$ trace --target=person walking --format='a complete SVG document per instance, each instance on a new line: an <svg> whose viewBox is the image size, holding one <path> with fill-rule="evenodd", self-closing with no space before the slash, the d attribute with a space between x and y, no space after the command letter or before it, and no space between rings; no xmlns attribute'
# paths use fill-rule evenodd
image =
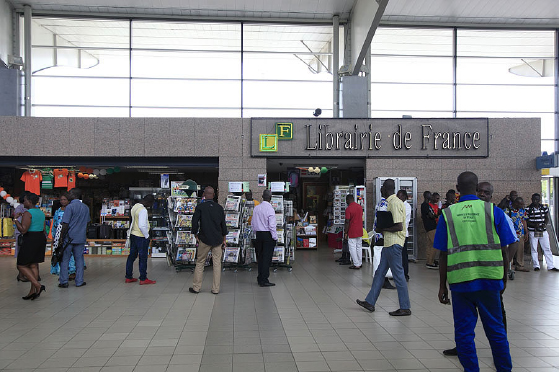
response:
<svg viewBox="0 0 559 372"><path fill-rule="evenodd" d="M60 268L59 283L58 287L63 288L68 288L68 282L69 278L68 274L70 257L73 253L76 267L76 272L75 283L76 287L81 287L86 285L84 278L84 246L86 242L86 235L87 225L90 220L90 214L89 207L81 202L82 192L77 188L73 188L68 192L67 197L70 202L66 208L62 220L62 228L59 241L59 250L67 243L66 249L64 251Z"/></svg>
<svg viewBox="0 0 559 372"><path fill-rule="evenodd" d="M15 224L23 239L17 258L17 267L20 273L27 278L31 285L29 292L26 296L21 298L25 300L34 300L39 297L42 292L46 290L45 286L39 283L39 273L38 269L39 263L44 262L46 244L45 221L45 214L36 206L39 201L38 195L31 193L24 195L24 206L28 211L17 213L15 216ZM17 219L21 217L21 222Z"/></svg>
<svg viewBox="0 0 559 372"><path fill-rule="evenodd" d="M347 206L345 212L344 237L348 242L349 252L354 265L349 266L349 269L361 269L362 265L362 247L363 225L363 208L354 201L354 195L346 195L346 202Z"/></svg>
<svg viewBox="0 0 559 372"><path fill-rule="evenodd" d="M452 295L452 304L457 352L460 361L466 372L479 371L479 367L474 338L474 332L479 314L492 350L494 363L498 372L512 370L512 362L502 313L501 292L505 289L508 267L507 245L513 243L516 239L501 209L492 204L479 199L476 195L478 184L478 176L471 172L462 172L457 179L457 189L461 196L458 203L444 209L437 226L434 247L440 251L440 283L438 295L439 301L444 304L450 304L447 286L448 281Z"/></svg>
<svg viewBox="0 0 559 372"><path fill-rule="evenodd" d="M194 293L199 293L202 283L205 262L209 252L212 251L213 273L213 282L211 292L218 295L220 288L222 251L226 248L226 236L228 232L225 221L225 214L222 206L214 202L215 192L211 186L207 186L204 190L203 196L204 200L196 206L192 221L192 232L195 236L198 244L196 263L193 279L193 285L189 288L189 292Z"/></svg>
<svg viewBox="0 0 559 372"><path fill-rule="evenodd" d="M152 194L145 195L141 202L135 204L132 208L130 213L132 220L129 231L130 245L130 252L127 259L126 266L125 283L131 283L139 281L133 277L133 265L137 257L139 258L140 285L156 284L156 280L151 280L147 278L147 264L149 244L149 222L147 209L153 206L155 199Z"/></svg>
<svg viewBox="0 0 559 372"><path fill-rule="evenodd" d="M547 265L548 271L559 271L559 269L554 267L553 258L550 247L549 235L546 228L549 218L549 209L547 205L541 204L541 195L537 193L532 195L532 202L528 208L527 213L528 216L527 225L529 232L529 237L531 248L531 254L534 271L540 271L540 267L537 250L539 242L542 249Z"/></svg>
<svg viewBox="0 0 559 372"><path fill-rule="evenodd" d="M388 313L392 316L407 316L411 315L410 303L407 285L404 274L402 264L402 249L405 239L404 223L405 225L405 209L404 204L395 194L395 184L393 179L386 179L381 188L381 195L386 198L387 204L387 211L392 213L393 226L389 227L376 227L377 231L382 233L384 237L384 244L379 265L374 275L372 287L364 301L357 299L356 301L358 305L372 312L375 311L375 305L383 285L385 276L389 268L391 269L398 294L400 309Z"/></svg>
<svg viewBox="0 0 559 372"><path fill-rule="evenodd" d="M252 227L256 234L256 240L254 241L258 267L258 273L257 282L260 287L266 287L275 286L275 283L269 282L269 270L272 260L273 252L277 242L276 219L274 209L270 203L272 194L270 190L267 189L263 191L262 198L263 200L261 204L255 207L252 220Z"/></svg>

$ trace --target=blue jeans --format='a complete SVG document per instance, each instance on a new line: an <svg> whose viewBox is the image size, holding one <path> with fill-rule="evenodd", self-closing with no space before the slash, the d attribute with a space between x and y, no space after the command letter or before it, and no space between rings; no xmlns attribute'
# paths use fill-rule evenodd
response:
<svg viewBox="0 0 559 372"><path fill-rule="evenodd" d="M139 264L140 280L142 281L147 279L147 261L148 255L149 239L147 239L133 235L130 235L130 253L127 259L126 266L126 273L125 277L128 279L133 279L133 265L135 260L139 255Z"/></svg>
<svg viewBox="0 0 559 372"><path fill-rule="evenodd" d="M506 331L503 322L503 318L499 291L490 291L458 292L452 291L453 312L455 332L455 340L459 359L466 372L475 372L479 371L479 365L474 341L475 335L474 331L479 313L485 332L490 344L493 356L494 362L497 372L512 371L512 364Z"/></svg>
<svg viewBox="0 0 559 372"><path fill-rule="evenodd" d="M365 300L370 304L374 306L376 303L385 280L385 276L389 268L391 269L398 294L400 309L411 309L407 285L404 274L402 264L402 246L396 244L389 247L383 247L380 262L374 275L372 286L370 291Z"/></svg>
<svg viewBox="0 0 559 372"><path fill-rule="evenodd" d="M76 271L76 275L75 282L76 286L81 286L84 281L84 243L80 243L78 244L69 244L64 252L62 262L60 266L60 270L59 281L62 285L68 283L68 278L69 264L71 256L73 255L75 261Z"/></svg>

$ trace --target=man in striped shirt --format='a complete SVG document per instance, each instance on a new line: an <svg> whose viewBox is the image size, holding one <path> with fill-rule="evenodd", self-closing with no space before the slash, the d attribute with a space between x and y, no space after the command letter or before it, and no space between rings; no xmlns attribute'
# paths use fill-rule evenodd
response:
<svg viewBox="0 0 559 372"><path fill-rule="evenodd" d="M529 232L529 238L531 246L531 253L534 271L540 271L537 248L539 243L540 244L546 260L548 271L559 271L559 269L555 268L553 262L553 256L551 252L549 237L546 227L549 217L549 209L547 205L541 204L541 198L540 194L536 193L532 195L532 203L527 209L528 219L527 223Z"/></svg>

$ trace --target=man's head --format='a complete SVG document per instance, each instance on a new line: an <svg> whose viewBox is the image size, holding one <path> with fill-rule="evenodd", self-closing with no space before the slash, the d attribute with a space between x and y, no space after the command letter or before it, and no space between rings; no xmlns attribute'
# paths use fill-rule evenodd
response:
<svg viewBox="0 0 559 372"><path fill-rule="evenodd" d="M271 190L267 189L263 191L262 198L265 201L270 202L271 200L272 194Z"/></svg>
<svg viewBox="0 0 559 372"><path fill-rule="evenodd" d="M451 189L447 191L446 196L446 200L447 204L454 204L456 201L456 194L455 190Z"/></svg>
<svg viewBox="0 0 559 372"><path fill-rule="evenodd" d="M539 205L541 202L541 195L538 193L536 193L532 195L532 203L536 205Z"/></svg>
<svg viewBox="0 0 559 372"><path fill-rule="evenodd" d="M215 192L213 187L209 186L208 186L204 189L203 196L205 200L213 200L215 196Z"/></svg>
<svg viewBox="0 0 559 372"><path fill-rule="evenodd" d="M82 192L81 189L76 188L72 188L68 193L68 199L71 201L75 199L80 200L81 200L82 196Z"/></svg>
<svg viewBox="0 0 559 372"><path fill-rule="evenodd" d="M467 171L460 174L457 179L457 183L456 187L458 191L459 191L461 195L476 195L476 193L478 182L478 178L476 174L469 171Z"/></svg>
<svg viewBox="0 0 559 372"><path fill-rule="evenodd" d="M434 204L438 204L440 200L440 194L436 192L432 194L431 199L431 203Z"/></svg>
<svg viewBox="0 0 559 372"><path fill-rule="evenodd" d="M395 190L395 184L394 180L389 178L385 180L381 188L381 195L386 198L387 198L393 194L394 194Z"/></svg>
<svg viewBox="0 0 559 372"><path fill-rule="evenodd" d="M142 204L146 207L152 207L155 201L155 197L152 195L154 194L149 194L145 196L144 196L142 200Z"/></svg>
<svg viewBox="0 0 559 372"><path fill-rule="evenodd" d="M247 201L251 201L253 200L253 196L251 191L247 191L249 192L245 192L245 197Z"/></svg>
<svg viewBox="0 0 559 372"><path fill-rule="evenodd" d="M427 202L431 200L431 192L429 191L424 191L423 195L425 200L426 202L427 200Z"/></svg>
<svg viewBox="0 0 559 372"><path fill-rule="evenodd" d="M518 192L513 190L509 194L509 198L511 201L512 203L517 197L518 199Z"/></svg>
<svg viewBox="0 0 559 372"><path fill-rule="evenodd" d="M347 205L348 205L353 202L354 202L354 196L350 194L349 193L346 197L346 201Z"/></svg>
<svg viewBox="0 0 559 372"><path fill-rule="evenodd" d="M491 183L487 182L479 182L477 190L477 194L478 198L484 201L489 202L491 201L494 190L494 189Z"/></svg>
<svg viewBox="0 0 559 372"><path fill-rule="evenodd" d="M404 202L404 201L408 200L408 195L406 191L407 190L399 190L396 196L401 200Z"/></svg>
<svg viewBox="0 0 559 372"><path fill-rule="evenodd" d="M524 207L524 201L522 197L516 197L513 202L512 205L513 208L518 210Z"/></svg>

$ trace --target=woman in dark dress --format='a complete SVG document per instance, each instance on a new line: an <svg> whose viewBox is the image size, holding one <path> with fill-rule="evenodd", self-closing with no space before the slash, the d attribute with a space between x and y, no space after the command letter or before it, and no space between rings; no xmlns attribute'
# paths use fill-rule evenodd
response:
<svg viewBox="0 0 559 372"><path fill-rule="evenodd" d="M40 296L41 292L45 291L45 286L40 284L38 280L38 264L44 262L46 245L45 222L45 216L43 212L35 206L40 199L36 194L30 193L24 197L24 207L28 210L22 213L19 213L15 216L16 220L16 227L23 236L23 242L18 253L17 262L18 269L31 283L31 287L27 296L21 297L25 300L34 300ZM17 221L18 217L22 217L21 222Z"/></svg>

